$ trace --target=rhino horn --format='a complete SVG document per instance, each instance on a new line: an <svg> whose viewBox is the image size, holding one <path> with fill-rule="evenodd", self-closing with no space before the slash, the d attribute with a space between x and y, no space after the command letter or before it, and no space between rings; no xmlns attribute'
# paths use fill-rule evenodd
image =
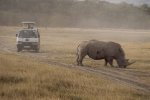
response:
<svg viewBox="0 0 150 100"><path fill-rule="evenodd" d="M130 59L126 59L127 63L129 60Z"/></svg>
<svg viewBox="0 0 150 100"><path fill-rule="evenodd" d="M127 62L127 66L128 66L135 63L137 61L133 61L131 62Z"/></svg>

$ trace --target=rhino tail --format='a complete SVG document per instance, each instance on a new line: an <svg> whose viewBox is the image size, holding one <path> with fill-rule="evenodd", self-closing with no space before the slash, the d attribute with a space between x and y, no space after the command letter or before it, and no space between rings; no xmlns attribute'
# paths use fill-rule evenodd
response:
<svg viewBox="0 0 150 100"><path fill-rule="evenodd" d="M77 47L77 50L76 55L78 56L79 49L80 43Z"/></svg>
<svg viewBox="0 0 150 100"><path fill-rule="evenodd" d="M77 65L79 65L79 49L80 43L77 47L76 58Z"/></svg>

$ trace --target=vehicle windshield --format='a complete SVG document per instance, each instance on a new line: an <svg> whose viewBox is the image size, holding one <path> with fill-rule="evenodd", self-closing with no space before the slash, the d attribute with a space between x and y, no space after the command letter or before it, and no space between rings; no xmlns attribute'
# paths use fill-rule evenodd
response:
<svg viewBox="0 0 150 100"><path fill-rule="evenodd" d="M24 30L20 31L19 37L22 38L37 38L37 35L35 31L31 30Z"/></svg>

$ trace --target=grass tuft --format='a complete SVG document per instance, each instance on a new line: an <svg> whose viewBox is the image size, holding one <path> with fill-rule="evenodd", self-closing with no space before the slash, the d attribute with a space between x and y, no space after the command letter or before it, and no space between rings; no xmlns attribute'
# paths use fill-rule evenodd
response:
<svg viewBox="0 0 150 100"><path fill-rule="evenodd" d="M4 75L6 76L0 76L0 85L1 83L6 84L10 84L8 83L15 84L20 83L25 81L25 79L21 77L14 76L10 76Z"/></svg>

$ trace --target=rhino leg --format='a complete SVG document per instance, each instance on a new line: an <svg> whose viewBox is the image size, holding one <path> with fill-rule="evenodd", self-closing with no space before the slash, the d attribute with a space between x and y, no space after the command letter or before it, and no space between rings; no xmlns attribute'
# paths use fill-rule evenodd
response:
<svg viewBox="0 0 150 100"><path fill-rule="evenodd" d="M106 60L108 59L105 59L105 63L104 66L107 66L108 61Z"/></svg>
<svg viewBox="0 0 150 100"><path fill-rule="evenodd" d="M114 68L113 63L113 57L108 57L107 59L106 57L105 63L107 66L106 62L108 62L112 68L113 66Z"/></svg>
<svg viewBox="0 0 150 100"><path fill-rule="evenodd" d="M77 56L77 65L82 66L83 66L82 62L84 58L86 55L85 53L79 53Z"/></svg>
<svg viewBox="0 0 150 100"><path fill-rule="evenodd" d="M82 62L84 57L86 56L79 56L77 63L79 66L83 66Z"/></svg>
<svg viewBox="0 0 150 100"><path fill-rule="evenodd" d="M109 64L112 66L110 67L114 67L113 64L113 60L112 58L109 62Z"/></svg>
<svg viewBox="0 0 150 100"><path fill-rule="evenodd" d="M79 64L79 55L77 53L77 59L76 60L78 66Z"/></svg>

